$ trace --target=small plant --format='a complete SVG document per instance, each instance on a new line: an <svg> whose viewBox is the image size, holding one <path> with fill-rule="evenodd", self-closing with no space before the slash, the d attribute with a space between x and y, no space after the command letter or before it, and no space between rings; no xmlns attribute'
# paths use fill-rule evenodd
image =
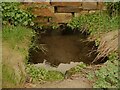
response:
<svg viewBox="0 0 120 90"><path fill-rule="evenodd" d="M97 35L104 32L108 32L114 30L118 30L119 25L118 24L119 20L119 16L115 16L111 18L104 12L97 12L93 13L84 15L81 15L78 17L73 18L68 24L68 26L74 29L75 28L76 28L80 29L83 33L84 31L90 33L92 35L96 35L97 33Z"/></svg>
<svg viewBox="0 0 120 90"><path fill-rule="evenodd" d="M114 16L119 14L120 16L120 1L116 2L109 2L105 3L105 4L107 8L107 12L110 17L114 17Z"/></svg>
<svg viewBox="0 0 120 90"><path fill-rule="evenodd" d="M21 25L20 24L25 26L29 25L32 26L35 24L31 21L34 19L34 15L33 15L26 11L21 10L18 6L21 4L17 2L2 2L1 4L2 10L1 8L2 12L2 18L3 22L2 20L3 25L9 24L14 25L19 25L17 24Z"/></svg>
<svg viewBox="0 0 120 90"><path fill-rule="evenodd" d="M34 81L38 82L43 81L50 81L63 80L64 78L64 76L61 72L52 70L46 70L46 69L41 67L37 67L33 65L28 64L27 67L26 72L27 70L27 72L33 80Z"/></svg>
<svg viewBox="0 0 120 90"><path fill-rule="evenodd" d="M86 64L82 62L79 62L81 63L76 66L67 71L66 70L65 77L69 78L71 75L72 75L76 73L82 72L80 71L85 68L86 68Z"/></svg>
<svg viewBox="0 0 120 90"><path fill-rule="evenodd" d="M81 64L79 64L75 67L74 68L75 72L79 72L84 68L86 67L86 64L82 62L79 63Z"/></svg>
<svg viewBox="0 0 120 90"><path fill-rule="evenodd" d="M100 69L95 71L95 73L89 73L88 75L88 79L93 81L94 82L93 87L96 88L118 88L118 84L120 80L118 76L118 59L119 61L118 56L116 53L111 53L109 56L109 60L104 64L106 65L103 65Z"/></svg>

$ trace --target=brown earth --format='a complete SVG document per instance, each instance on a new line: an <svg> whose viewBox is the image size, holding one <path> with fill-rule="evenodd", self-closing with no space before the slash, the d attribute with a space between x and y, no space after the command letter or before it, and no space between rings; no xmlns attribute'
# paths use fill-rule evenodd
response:
<svg viewBox="0 0 120 90"><path fill-rule="evenodd" d="M80 74L76 74L72 76L71 77L71 78L63 80L64 81L47 82L43 84L38 84L26 83L25 86L27 88L92 88L92 84L88 79L84 77L79 75Z"/></svg>

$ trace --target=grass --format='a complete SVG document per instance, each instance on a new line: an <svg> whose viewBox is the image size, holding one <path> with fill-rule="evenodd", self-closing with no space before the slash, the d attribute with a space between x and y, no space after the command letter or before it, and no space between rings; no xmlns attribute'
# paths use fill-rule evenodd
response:
<svg viewBox="0 0 120 90"><path fill-rule="evenodd" d="M30 42L31 37L33 34L32 30L31 29L20 26L15 26L17 27L13 26L5 26L4 25L2 34L3 36L3 42L6 42L10 44L10 45L13 49L17 46L21 46L19 45L22 44L25 43L23 44Z"/></svg>
<svg viewBox="0 0 120 90"><path fill-rule="evenodd" d="M22 87L22 84L25 80L25 58L28 54L29 44L30 46L32 36L33 34L32 29L26 28L27 27L17 26L3 26L2 33L2 39L3 45L2 50L3 48L2 61L3 61L2 64L3 64L2 67L2 77L3 75L2 80L3 84L1 85L5 88L9 88L14 87L12 88L18 87Z"/></svg>
<svg viewBox="0 0 120 90"><path fill-rule="evenodd" d="M2 35L3 43L9 44L7 45L11 47L9 48L11 48L23 54L24 56L28 54L27 52L29 48L29 45L31 42L32 35L34 35L33 31L31 31L33 30L25 27L19 26L14 27L16 26L4 26L3 28Z"/></svg>
<svg viewBox="0 0 120 90"><path fill-rule="evenodd" d="M2 76L3 85L2 83L3 87L9 87L7 86L11 85L13 88L14 86L17 82L18 81L14 78L16 77L14 71L11 67L9 67L4 64L2 67L3 67L3 71L2 69L3 73L2 71L3 77ZM8 82L9 84L7 84Z"/></svg>
<svg viewBox="0 0 120 90"><path fill-rule="evenodd" d="M23 62L23 58L24 60L25 58L28 54L28 52L29 46L31 42L31 37L35 34L32 31L32 29L27 28L20 26L4 26L3 29L2 33L3 35L3 45L4 43L3 50L4 51L3 54L4 54L3 57L3 87L12 87L16 86L16 88L19 82L19 84L21 83L20 80L21 80L20 77L24 78L24 76L21 71L22 71L20 67L23 67L21 64L18 68L18 63L21 63L21 61L24 66L25 62ZM62 80L64 79L64 75L60 72L52 70L47 70L43 68L37 68L32 65L30 65L26 63L27 65L27 69L24 71L33 78L33 81L51 81ZM20 72L22 73L19 73ZM19 74L21 75L18 75Z"/></svg>
<svg viewBox="0 0 120 90"><path fill-rule="evenodd" d="M108 31L118 30L119 24L118 25L119 20L119 16L117 16L117 15L111 18L106 14L108 13L102 12L97 12L93 13L84 15L81 15L78 17L73 18L68 24L68 26L72 27L73 28L77 28L81 30L82 31L86 31L93 35L97 35L95 34L99 35L101 33L110 32Z"/></svg>

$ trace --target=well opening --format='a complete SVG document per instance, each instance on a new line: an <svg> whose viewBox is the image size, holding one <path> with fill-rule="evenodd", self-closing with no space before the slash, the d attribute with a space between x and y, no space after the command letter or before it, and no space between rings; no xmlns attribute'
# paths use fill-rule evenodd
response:
<svg viewBox="0 0 120 90"><path fill-rule="evenodd" d="M69 64L71 62L85 62L83 63L89 64L93 61L97 54L97 51L96 53L97 48L94 41L88 41L87 39L89 36L89 34L85 32L81 32L80 30L76 29L72 29L69 27L65 25L60 25L59 28L55 29L53 29L50 27L44 27L41 29L39 28L35 29L36 33L36 35L33 40L36 46L33 47L29 49L29 62L34 64L41 63L45 62L48 63L53 66L57 66L61 63L67 63Z"/></svg>

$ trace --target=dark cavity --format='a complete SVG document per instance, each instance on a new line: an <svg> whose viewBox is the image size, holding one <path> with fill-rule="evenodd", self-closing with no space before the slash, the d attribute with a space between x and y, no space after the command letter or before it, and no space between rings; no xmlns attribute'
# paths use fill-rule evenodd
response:
<svg viewBox="0 0 120 90"><path fill-rule="evenodd" d="M95 42L93 41L87 41L89 34L85 32L80 32L80 30L76 29L74 29L74 30L70 28L65 25L61 25L58 29L54 30L50 27L45 27L41 29L39 28L35 29L36 33L36 36L34 37L32 42L35 44L29 49L29 62L32 63L36 64L39 63L43 63L45 61L51 65L53 66L57 66L61 63L79 62L83 62L87 64L89 64L93 61L97 54L96 51L97 47L95 46Z"/></svg>

